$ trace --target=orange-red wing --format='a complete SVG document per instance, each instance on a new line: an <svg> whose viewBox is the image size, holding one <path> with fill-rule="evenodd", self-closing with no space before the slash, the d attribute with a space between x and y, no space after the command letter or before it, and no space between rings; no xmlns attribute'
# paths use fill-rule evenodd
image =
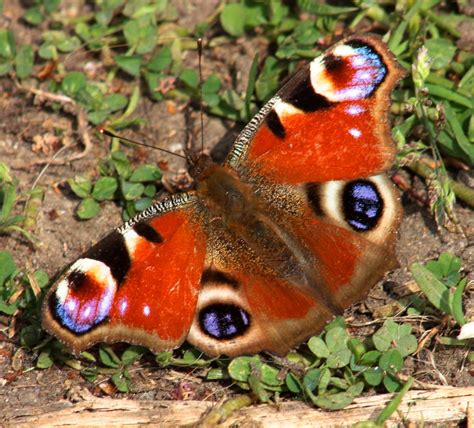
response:
<svg viewBox="0 0 474 428"><path fill-rule="evenodd" d="M359 37L347 39L311 62L309 66L299 71L260 112L241 134L227 161L229 165L237 169L244 166L273 181L283 183L319 182L333 180L346 180L374 175L389 168L394 160L395 148L391 139L388 121L389 95L397 81L402 76L402 71L385 45L373 36Z"/></svg>
<svg viewBox="0 0 474 428"><path fill-rule="evenodd" d="M194 317L206 250L206 240L201 229L191 219L192 207L178 207L174 210L165 212L138 222L129 223L106 237L74 263L49 292L43 308L43 318L46 328L77 352L99 341L113 342L124 341L147 346L156 352L176 347L184 341Z"/></svg>

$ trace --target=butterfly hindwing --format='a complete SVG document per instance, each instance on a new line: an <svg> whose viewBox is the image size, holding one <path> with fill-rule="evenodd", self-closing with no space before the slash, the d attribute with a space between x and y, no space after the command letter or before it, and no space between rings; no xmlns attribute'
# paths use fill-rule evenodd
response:
<svg viewBox="0 0 474 428"><path fill-rule="evenodd" d="M193 197L186 194L177 196L155 205L106 237L88 251L69 268L47 295L43 313L43 323L48 330L57 336L72 349L77 352L99 341L115 342L122 341L144 345L156 351L175 348L184 341L194 316L206 251L206 239L195 220Z"/></svg>

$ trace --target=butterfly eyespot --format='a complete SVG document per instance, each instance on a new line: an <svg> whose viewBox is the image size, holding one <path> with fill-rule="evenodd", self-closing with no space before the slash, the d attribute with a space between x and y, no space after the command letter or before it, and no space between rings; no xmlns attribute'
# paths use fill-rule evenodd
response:
<svg viewBox="0 0 474 428"><path fill-rule="evenodd" d="M321 59L317 58L311 65L311 80L314 90L325 97L332 102L343 102L361 100L370 96L380 85L387 75L387 67L379 53L372 46L362 41L356 40L352 40L340 45L339 45L330 53Z"/></svg>
<svg viewBox="0 0 474 428"><path fill-rule="evenodd" d="M348 224L355 230L361 232L372 230L377 224L381 217L384 206L383 200L375 184L367 180L358 180L347 183L344 188L342 196L344 216Z"/></svg>
<svg viewBox="0 0 474 428"><path fill-rule="evenodd" d="M237 306L230 304L223 304L215 303L204 308L200 311L199 318L199 323L202 331L209 336L215 339L222 340L227 340L244 334L250 326L250 316L248 312Z"/></svg>
<svg viewBox="0 0 474 428"><path fill-rule="evenodd" d="M67 329L76 334L84 334L105 320L111 310L117 288L117 284L113 278L109 267L99 261L90 259L81 259L74 263L66 277L60 281L51 301L51 310L58 322Z"/></svg>

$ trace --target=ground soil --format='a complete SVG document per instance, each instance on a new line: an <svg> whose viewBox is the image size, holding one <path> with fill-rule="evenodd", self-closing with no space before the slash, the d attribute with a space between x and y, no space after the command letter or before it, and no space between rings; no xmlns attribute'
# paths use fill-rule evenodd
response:
<svg viewBox="0 0 474 428"><path fill-rule="evenodd" d="M61 165L50 165L38 182L45 192L33 232L38 244L35 248L17 234L0 236L0 249L11 252L18 266L32 270L43 269L51 277L114 227L121 223L120 208L111 203L103 203L100 215L86 222L80 222L74 214L79 202L65 184L67 179L76 175L97 175L97 162L107 156L108 150L90 128L93 144L91 152L83 159ZM425 204L413 200L408 194L402 197L405 213L397 246L397 251L400 268L389 274L371 293L367 301L347 311L349 322L359 334L369 333L380 325L369 323L377 309L394 301L412 281L409 271L410 264L437 258L441 252L447 251L461 257L466 275L474 279L474 216L471 209L457 205L457 215L466 235L437 228ZM81 151L75 117L54 110L47 103L35 104L35 99L18 90L12 80L0 79L0 160L6 163L19 183L19 191L27 192L41 173L43 165L34 163L49 158L48 147L35 146L36 137L47 134L54 127L63 128L63 134L72 144L62 153L66 157ZM0 415L7 417L20 414L24 405L42 405L64 398L75 399L83 388L97 395L105 395L104 388L88 383L74 370L66 366L54 366L47 370L34 369L37 355L34 351L19 348L16 337L9 339L4 331L0 336ZM200 373L187 370L160 369L150 358L133 367L132 397L153 399L208 399L217 400L230 394L227 384L204 382L196 375ZM166 103L156 104L144 98L137 114L145 119L146 124L133 134L134 138L157 143L172 150L177 150L199 135L199 115L193 107ZM464 348L441 346L434 340L415 357L408 358L406 372L423 382L461 386L473 385L472 373L465 360L467 352ZM238 40L237 43L210 48L205 54L205 74L214 69L221 72L224 80L231 81L225 70L243 70L235 73L231 78L244 80L253 54L249 40ZM220 158L238 131L234 124L210 117L205 117L205 145L209 148L219 147L215 154ZM161 152L145 151L141 148L126 148L127 153L136 165L141 161L163 163L168 161L167 177L175 177L184 166ZM18 11L8 9L19 40L36 40L39 35L27 30L15 21ZM400 171L404 178L423 195L424 185L419 179L406 172ZM195 22L183 8L183 21ZM448 335L455 335L448 325L440 333ZM421 333L422 325L414 323L414 329ZM0 322L7 324L9 319L0 318ZM196 58L184 58L192 64ZM159 196L167 196L164 189Z"/></svg>

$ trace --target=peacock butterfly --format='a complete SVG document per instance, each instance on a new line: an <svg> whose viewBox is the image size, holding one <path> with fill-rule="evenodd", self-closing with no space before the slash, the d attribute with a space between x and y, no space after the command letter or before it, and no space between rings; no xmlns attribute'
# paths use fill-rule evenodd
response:
<svg viewBox="0 0 474 428"><path fill-rule="evenodd" d="M76 353L99 341L112 342L123 341L146 346L155 352L176 348L186 340L209 355L225 354L230 356L267 351L282 355L321 329L329 319L363 297L387 270L396 266L394 246L402 214L396 191L383 173L393 164L395 153L388 122L389 94L404 73L383 42L374 35L358 35L345 39L298 71L257 114L241 132L224 164L219 166L203 156L191 164L197 183L195 191L174 195L148 208L101 240L68 268L47 294L42 309L43 326Z"/></svg>

